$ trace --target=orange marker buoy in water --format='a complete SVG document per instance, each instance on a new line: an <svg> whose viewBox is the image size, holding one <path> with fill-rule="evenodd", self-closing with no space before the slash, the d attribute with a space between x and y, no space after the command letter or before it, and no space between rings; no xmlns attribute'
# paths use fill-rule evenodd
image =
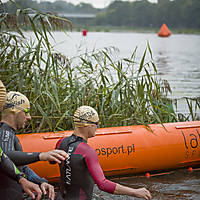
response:
<svg viewBox="0 0 200 200"><path fill-rule="evenodd" d="M163 24L160 29L158 33L158 36L161 37L168 37L172 34L171 33L167 26L165 25L167 24Z"/></svg>
<svg viewBox="0 0 200 200"><path fill-rule="evenodd" d="M82 30L82 35L85 36L87 35L87 30L85 29Z"/></svg>
<svg viewBox="0 0 200 200"><path fill-rule="evenodd" d="M189 172L193 172L193 168L191 167L189 167L188 170Z"/></svg>

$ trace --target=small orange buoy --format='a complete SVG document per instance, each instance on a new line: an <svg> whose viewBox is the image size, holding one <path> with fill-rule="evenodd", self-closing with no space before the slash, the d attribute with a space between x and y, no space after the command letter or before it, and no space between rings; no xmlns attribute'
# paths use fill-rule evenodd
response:
<svg viewBox="0 0 200 200"><path fill-rule="evenodd" d="M85 36L86 36L88 31L85 29L82 30L82 35Z"/></svg>
<svg viewBox="0 0 200 200"><path fill-rule="evenodd" d="M146 178L150 178L151 174L150 176L150 173L146 173L145 176Z"/></svg>
<svg viewBox="0 0 200 200"><path fill-rule="evenodd" d="M190 166L188 169L189 172L192 172L193 170L192 166L191 168Z"/></svg>
<svg viewBox="0 0 200 200"><path fill-rule="evenodd" d="M163 24L160 29L158 33L158 36L161 37L168 37L172 34L171 33L166 24Z"/></svg>

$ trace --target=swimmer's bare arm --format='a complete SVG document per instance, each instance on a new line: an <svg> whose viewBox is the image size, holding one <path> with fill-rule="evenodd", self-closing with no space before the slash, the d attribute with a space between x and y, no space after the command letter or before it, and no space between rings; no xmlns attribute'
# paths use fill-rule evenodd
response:
<svg viewBox="0 0 200 200"><path fill-rule="evenodd" d="M141 188L135 189L129 187L123 186L119 184L116 184L116 188L115 189L114 194L121 195L128 195L134 197L142 198L146 200L151 200L151 195L149 191L145 188Z"/></svg>

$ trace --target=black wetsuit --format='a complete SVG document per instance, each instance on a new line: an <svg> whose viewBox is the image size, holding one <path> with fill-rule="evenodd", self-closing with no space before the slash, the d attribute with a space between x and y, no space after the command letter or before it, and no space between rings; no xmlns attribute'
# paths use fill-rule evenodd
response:
<svg viewBox="0 0 200 200"><path fill-rule="evenodd" d="M99 189L110 193L114 193L115 188L116 184L106 179L104 175L101 167L98 160L98 156L94 149L90 147L84 139L73 134L72 136L62 139L57 143L56 148L66 151L69 155L69 158L64 161L60 164L61 181L60 186L60 192L58 195L57 200L91 200L93 191L94 183L96 183Z"/></svg>
<svg viewBox="0 0 200 200"><path fill-rule="evenodd" d="M15 134L15 130L5 123L0 123L0 145L5 154L14 162L20 171L24 173L27 177L28 180L33 182L37 184L41 184L43 182L47 182L47 180L43 178L41 178L30 169L26 164L29 164L34 162L39 161L39 153L28 153L22 152L22 148L19 140ZM0 199L5 200L22 200L23 196L21 185L1 171L0 172ZM24 165L26 166L21 166Z"/></svg>
<svg viewBox="0 0 200 200"><path fill-rule="evenodd" d="M0 146L0 171L2 171L8 176L14 180L17 181L19 181L20 178L23 177L23 173L21 173L10 159L4 154L2 149L1 148Z"/></svg>

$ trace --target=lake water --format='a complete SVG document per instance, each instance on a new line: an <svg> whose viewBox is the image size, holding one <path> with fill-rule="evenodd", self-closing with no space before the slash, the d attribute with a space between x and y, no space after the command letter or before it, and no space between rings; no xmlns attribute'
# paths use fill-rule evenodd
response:
<svg viewBox="0 0 200 200"><path fill-rule="evenodd" d="M141 33L95 32L88 32L87 36L82 36L82 32L70 32L67 37L63 32L55 32L54 36L56 40L55 49L64 54L69 58L83 54L85 51L90 52L94 49L98 50L107 47L113 46L118 48L119 52L117 56L118 60L125 57L130 57L137 46L136 59L139 63L147 45L147 40L149 43L153 54L154 64L155 62L160 78L168 80L173 93L168 96L174 99L179 99L178 104L178 110L182 113L188 113L188 109L185 105L185 99L182 97L200 97L200 35L195 35L173 34L167 38L161 38L156 35L158 34L148 33Z"/></svg>
<svg viewBox="0 0 200 200"><path fill-rule="evenodd" d="M199 200L200 198L200 171L194 171L191 173L186 170L183 169L170 172L169 173L164 175L154 176L147 178L144 176L139 177L137 176L129 178L115 179L114 181L127 186L135 188L145 187L151 191L152 197L153 200ZM129 200L134 199L128 196L112 195L99 191L96 187L94 197L95 200L113 200L111 199L120 200ZM139 198L134 198L135 200L139 200Z"/></svg>

